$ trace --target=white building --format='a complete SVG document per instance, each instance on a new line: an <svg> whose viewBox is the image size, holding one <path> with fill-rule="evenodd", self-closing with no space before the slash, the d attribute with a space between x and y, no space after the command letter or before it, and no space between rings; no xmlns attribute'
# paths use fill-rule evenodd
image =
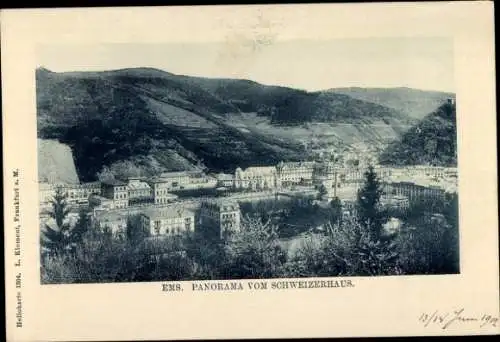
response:
<svg viewBox="0 0 500 342"><path fill-rule="evenodd" d="M160 177L152 178L147 181L151 188L152 195L154 204L159 205L171 203L178 197L168 192L171 190L171 179Z"/></svg>
<svg viewBox="0 0 500 342"><path fill-rule="evenodd" d="M241 218L240 208L237 201L225 199L214 199L212 200L208 200L201 203L200 212L200 224L202 228L208 230L203 233L213 234L222 238L229 232L236 232L240 230Z"/></svg>
<svg viewBox="0 0 500 342"><path fill-rule="evenodd" d="M55 195L58 188L62 191L62 194L66 196L66 202L69 206L82 205L88 205L90 195L101 194L101 186L99 182L93 182L77 184L54 184L41 182L43 183L39 183L39 204L41 212L44 212L52 209L51 203Z"/></svg>
<svg viewBox="0 0 500 342"><path fill-rule="evenodd" d="M243 171L240 167L235 170L234 185L236 189L243 189L258 190L271 189L276 188L280 186L279 179L276 167L272 166L260 166L256 167L249 167Z"/></svg>
<svg viewBox="0 0 500 342"><path fill-rule="evenodd" d="M128 181L128 197L130 202L139 202L144 201L153 200L153 196L152 189L150 185L144 181L140 179L130 178Z"/></svg>
<svg viewBox="0 0 500 342"><path fill-rule="evenodd" d="M291 185L298 184L307 184L311 182L313 177L313 173L315 162L280 162L276 167L281 185L284 187Z"/></svg>
<svg viewBox="0 0 500 342"><path fill-rule="evenodd" d="M126 232L128 214L121 211L110 210L106 209L100 210L94 210L92 217L94 224L98 225L102 229L109 229L114 236L124 236Z"/></svg>
<svg viewBox="0 0 500 342"><path fill-rule="evenodd" d="M234 186L234 175L230 174L220 173L216 175L217 182L217 186L222 187L229 188L233 188Z"/></svg>
<svg viewBox="0 0 500 342"><path fill-rule="evenodd" d="M194 232L195 226L195 217L194 212L180 206L171 206L173 207L157 208L153 208L146 210L140 215L141 219L141 224L144 229L149 232L151 237L162 236L170 236L177 235L188 232Z"/></svg>
<svg viewBox="0 0 500 342"><path fill-rule="evenodd" d="M113 200L114 208L127 208L129 204L128 191L128 187L127 183L119 180L110 180L101 182L101 196Z"/></svg>

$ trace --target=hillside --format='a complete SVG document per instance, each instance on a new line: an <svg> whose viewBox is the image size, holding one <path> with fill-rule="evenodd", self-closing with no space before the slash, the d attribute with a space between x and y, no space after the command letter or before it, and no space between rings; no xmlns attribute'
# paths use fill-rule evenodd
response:
<svg viewBox="0 0 500 342"><path fill-rule="evenodd" d="M409 117L420 120L429 113L433 111L449 98L455 98L455 94L451 93L434 91L427 91L402 87L398 88L363 88L352 87L348 88L339 88L331 89L330 92L347 95L353 98L378 104L395 110L405 114Z"/></svg>
<svg viewBox="0 0 500 342"><path fill-rule="evenodd" d="M39 181L44 182L59 183L57 182L68 183L78 183L79 181L76 170L71 149L66 145L62 144L57 141L51 140L38 139L37 143L38 145L38 177Z"/></svg>
<svg viewBox="0 0 500 342"><path fill-rule="evenodd" d="M457 145L456 122L456 108L455 104L446 103L441 105L438 109L426 116L423 120L413 127L399 139L389 145L386 150L381 153L380 160L381 164L396 165L412 165L423 164L439 166L457 166Z"/></svg>
<svg viewBox="0 0 500 342"><path fill-rule="evenodd" d="M235 107L241 112L253 112L261 116L270 118L271 123L282 125L294 125L306 122L331 122L356 123L361 119L382 119L387 120L394 124L407 124L412 121L396 110L378 104L356 99L350 96L329 92L308 92L301 90L275 86L268 86L247 80L212 79L181 76L188 83L199 86L213 94L225 102Z"/></svg>
<svg viewBox="0 0 500 342"><path fill-rule="evenodd" d="M45 69L37 69L36 76L38 120L38 138L58 140L70 146L75 157L75 166L82 181L94 180L105 165L118 170L124 165L132 166L143 174L199 168L206 168L215 172L233 172L235 168L259 164L274 164L281 160L301 160L307 158L313 148L348 148L353 144L369 146L383 146L405 132L415 121L397 110L341 94L326 92L310 92L282 87L268 86L245 80L212 79L182 76L150 68L138 68L101 72L81 72L55 73Z"/></svg>

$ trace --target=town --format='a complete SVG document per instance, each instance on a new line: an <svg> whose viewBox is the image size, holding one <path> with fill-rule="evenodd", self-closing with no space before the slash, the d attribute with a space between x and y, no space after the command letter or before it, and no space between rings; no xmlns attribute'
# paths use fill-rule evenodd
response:
<svg viewBox="0 0 500 342"><path fill-rule="evenodd" d="M329 161L306 161L302 162L281 162L273 166L253 166L245 169L237 168L233 174L210 174L200 171L165 172L152 177L129 177L125 179L113 179L77 184L63 184L44 182L39 184L40 216L47 223L51 209L51 202L58 188L66 195L71 212L68 216L74 223L78 218L78 208L89 208L92 223L111 229L114 235L124 235L129 215L140 215L140 225L153 237L176 235L201 229L210 230L222 238L227 232L240 230L241 214L240 207L241 203L273 199L290 199L308 196L326 204L334 198L340 199L343 215L351 215L355 209L357 191L363 184L367 164L348 167ZM391 167L375 165L374 169L383 187L382 206L406 208L413 201L423 198L444 198L445 193L457 193L457 168L424 166L402 167Z"/></svg>

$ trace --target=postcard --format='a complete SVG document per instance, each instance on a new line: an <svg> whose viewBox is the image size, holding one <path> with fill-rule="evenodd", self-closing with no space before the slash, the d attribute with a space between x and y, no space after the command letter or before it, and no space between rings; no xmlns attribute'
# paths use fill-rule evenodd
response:
<svg viewBox="0 0 500 342"><path fill-rule="evenodd" d="M439 3L405 3L43 9L2 11L2 76L7 340L13 341L167 340L326 337L468 335L500 333L494 34L492 2Z"/></svg>

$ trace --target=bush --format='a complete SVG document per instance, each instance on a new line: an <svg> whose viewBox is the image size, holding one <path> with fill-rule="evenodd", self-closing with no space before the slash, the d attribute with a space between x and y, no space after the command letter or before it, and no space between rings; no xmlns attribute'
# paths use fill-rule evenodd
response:
<svg viewBox="0 0 500 342"><path fill-rule="evenodd" d="M405 225L396 239L400 255L399 264L404 274L447 274L459 272L459 264L458 227L451 225L442 217L429 216L421 219L419 225Z"/></svg>
<svg viewBox="0 0 500 342"><path fill-rule="evenodd" d="M241 231L236 233L229 237L224 249L224 254L226 259L221 271L223 277L232 279L251 278L264 278L273 277L280 273L281 268L286 260L286 255L279 245L277 229L268 221L264 224L260 218L247 216L242 220Z"/></svg>

